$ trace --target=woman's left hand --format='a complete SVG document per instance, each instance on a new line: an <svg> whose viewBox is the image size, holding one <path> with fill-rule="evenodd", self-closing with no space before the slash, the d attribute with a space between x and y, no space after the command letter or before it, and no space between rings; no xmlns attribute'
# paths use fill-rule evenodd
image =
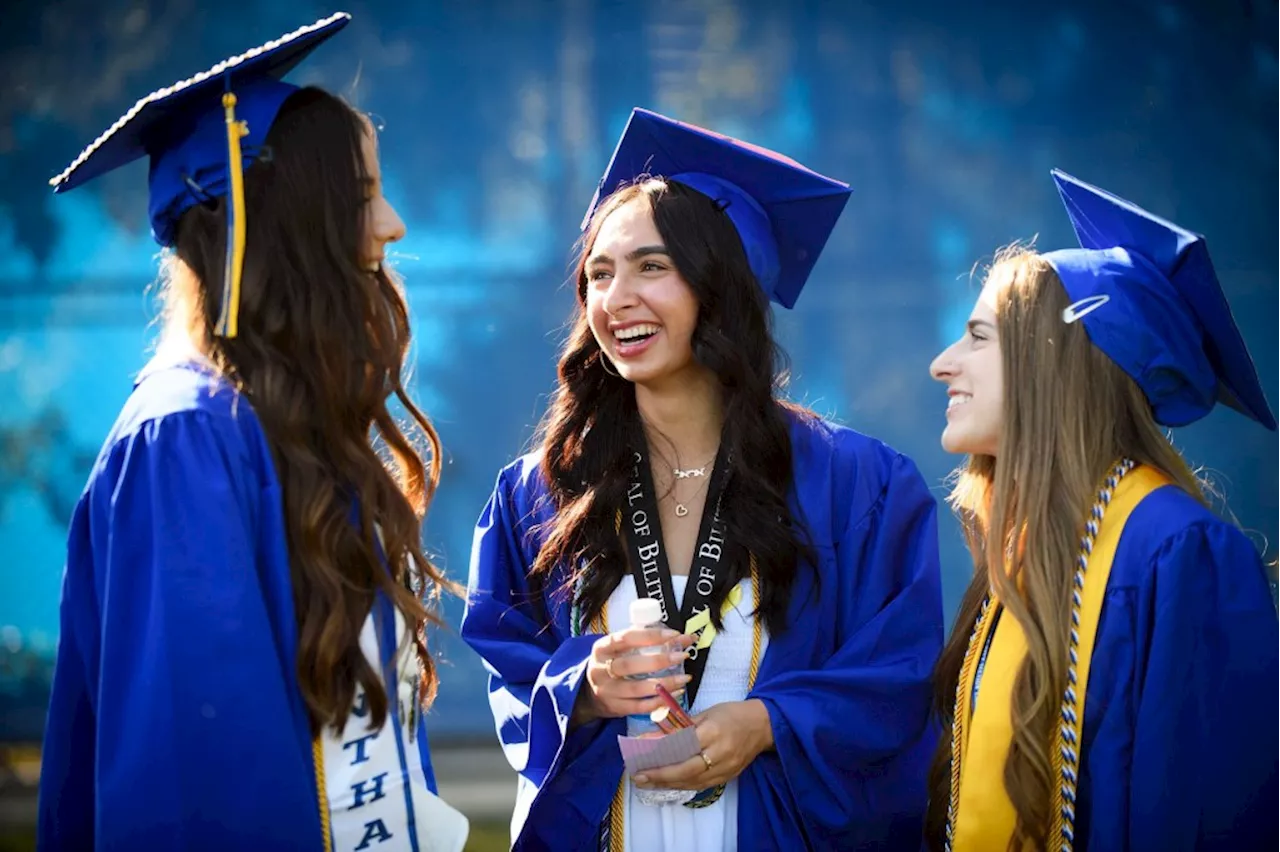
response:
<svg viewBox="0 0 1280 852"><path fill-rule="evenodd" d="M633 779L638 787L701 790L723 784L735 778L761 753L772 748L774 743L770 719L764 703L757 699L717 704L694 718L696 732L702 749L701 753L681 763L642 772Z"/></svg>

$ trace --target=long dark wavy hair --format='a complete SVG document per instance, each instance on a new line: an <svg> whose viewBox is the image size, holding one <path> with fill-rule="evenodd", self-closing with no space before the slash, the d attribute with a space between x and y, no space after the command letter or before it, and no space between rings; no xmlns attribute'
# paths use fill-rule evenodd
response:
<svg viewBox="0 0 1280 852"><path fill-rule="evenodd" d="M711 612L717 626L724 597L749 571L748 553L756 558L760 581L760 615L771 633L784 629L792 582L799 564L814 557L803 519L794 518L786 500L794 479L788 415L815 416L777 397L786 377L784 357L773 339L767 299L751 270L739 236L727 214L713 200L678 183L650 177L619 189L599 207L580 243L575 275L578 298L570 334L558 363L558 390L540 426L543 471L556 511L530 575L536 588L542 590L558 564L572 566L567 588L581 587L578 599L587 621L599 615L616 585L627 573L628 559L615 526L615 513L622 507L631 467L631 448L645 440L636 404L634 385L606 369L605 358L590 328L585 308L587 287L585 264L603 221L614 211L633 201L648 205L672 262L699 302L699 315L692 339L694 358L717 375L723 397L724 425L721 441L733 460L722 498L730 570L721 573L713 590Z"/></svg>
<svg viewBox="0 0 1280 852"><path fill-rule="evenodd" d="M288 97L265 140L270 153L246 170L247 231L238 337L216 337L212 331L221 308L226 221L223 199L190 209L179 221L165 295L170 321L199 342L214 366L249 400L267 436L282 487L299 642L297 673L314 732L344 726L358 686L366 693L374 727L383 725L389 705L385 687L359 647L360 632L379 590L391 600L413 632L421 677L419 699L426 706L433 700L438 680L424 635L441 588L454 589L423 553L420 526L440 476L440 444L433 426L405 392L401 373L411 337L406 303L399 285L387 273L362 270L359 257L368 179L361 141L373 128L348 104L321 89L305 88ZM394 396L411 421L402 430L387 406Z"/></svg>

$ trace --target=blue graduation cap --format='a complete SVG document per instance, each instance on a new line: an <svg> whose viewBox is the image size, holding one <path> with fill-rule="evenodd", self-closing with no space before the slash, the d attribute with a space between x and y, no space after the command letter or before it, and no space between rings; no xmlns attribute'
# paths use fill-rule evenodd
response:
<svg viewBox="0 0 1280 852"><path fill-rule="evenodd" d="M243 170L259 157L269 130L282 104L297 88L281 79L322 43L350 22L350 14L338 13L217 64L200 74L149 94L133 106L49 183L58 194L143 157L150 156L149 211L153 236L161 246L172 246L179 217L195 204L228 195L228 235L222 311L215 333L228 337L236 337L245 233Z"/></svg>
<svg viewBox="0 0 1280 852"><path fill-rule="evenodd" d="M584 231L598 206L618 188L643 176L664 177L718 201L737 229L754 275L768 296L783 307L792 308L850 195L849 185L823 176L778 153L636 107L632 113L581 225Z"/></svg>
<svg viewBox="0 0 1280 852"><path fill-rule="evenodd" d="M1056 251L1044 255L1057 272L1072 303L1064 313L1064 322L1082 321L1092 342L1138 383L1152 407L1155 421L1168 426L1185 425L1203 417L1219 401L1275 431L1277 425L1259 382L1256 370L1214 271L1204 238L1158 217L1125 200L1055 169L1053 176L1082 248Z"/></svg>

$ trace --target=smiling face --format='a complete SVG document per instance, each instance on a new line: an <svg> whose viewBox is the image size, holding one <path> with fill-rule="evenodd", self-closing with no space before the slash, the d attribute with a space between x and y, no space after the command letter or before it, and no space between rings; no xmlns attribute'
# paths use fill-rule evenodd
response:
<svg viewBox="0 0 1280 852"><path fill-rule="evenodd" d="M996 300L1001 288L1008 278L998 266L992 272L969 318L964 335L936 357L930 367L931 377L946 384L948 390L947 423L941 438L942 447L949 453L996 456L1001 428L1004 397L1002 359L997 327Z"/></svg>
<svg viewBox="0 0 1280 852"><path fill-rule="evenodd" d="M601 223L584 265L586 314L592 333L601 349L621 377L636 384L653 387L682 381L705 369L695 359L691 341L699 316L699 302L689 285L679 273L656 226L648 196L641 194L619 206Z"/></svg>

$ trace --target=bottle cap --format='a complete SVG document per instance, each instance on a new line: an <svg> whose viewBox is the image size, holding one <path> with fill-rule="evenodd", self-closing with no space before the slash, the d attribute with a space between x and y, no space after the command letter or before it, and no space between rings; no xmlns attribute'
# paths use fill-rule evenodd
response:
<svg viewBox="0 0 1280 852"><path fill-rule="evenodd" d="M660 623L662 619L662 612L660 603L654 598L640 598L631 603L629 609L630 622L631 626L643 626Z"/></svg>

